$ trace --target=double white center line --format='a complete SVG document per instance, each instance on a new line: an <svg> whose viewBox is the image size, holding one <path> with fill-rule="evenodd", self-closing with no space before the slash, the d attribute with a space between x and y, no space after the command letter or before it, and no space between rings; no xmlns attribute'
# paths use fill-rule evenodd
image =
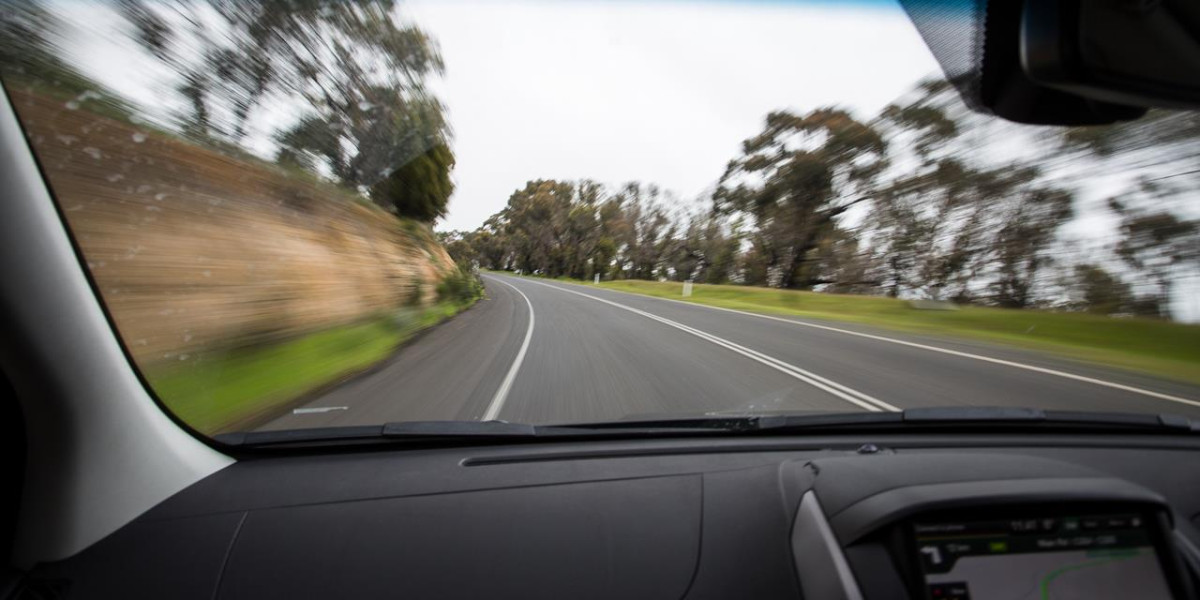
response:
<svg viewBox="0 0 1200 600"><path fill-rule="evenodd" d="M561 287L530 280L522 280L529 283L551 288L566 293L574 294L630 312L675 328L737 353L831 394L850 403L872 412L887 411L900 411L897 407L796 366L730 341L663 317L601 298Z"/></svg>

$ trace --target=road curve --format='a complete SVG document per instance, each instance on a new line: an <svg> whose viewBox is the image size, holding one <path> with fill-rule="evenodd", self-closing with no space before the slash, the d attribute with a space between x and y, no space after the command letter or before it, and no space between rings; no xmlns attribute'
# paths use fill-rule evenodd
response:
<svg viewBox="0 0 1200 600"><path fill-rule="evenodd" d="M288 414L267 423L259 430L279 430L312 427L375 424L399 420L475 420L484 416L506 376L528 330L530 315L527 305L514 287L488 283L486 297L471 308L407 345L380 366L345 382L299 407L300 414Z"/></svg>
<svg viewBox="0 0 1200 600"><path fill-rule="evenodd" d="M579 285L490 274L484 276L488 296L471 309L401 350L384 364L337 387L260 429L277 429L371 424L410 420L474 420L490 418L529 423L565 423L718 412L880 411L933 406L1028 406L1057 409L1170 413L1200 417L1200 388L980 343L898 334L849 325L746 314Z"/></svg>

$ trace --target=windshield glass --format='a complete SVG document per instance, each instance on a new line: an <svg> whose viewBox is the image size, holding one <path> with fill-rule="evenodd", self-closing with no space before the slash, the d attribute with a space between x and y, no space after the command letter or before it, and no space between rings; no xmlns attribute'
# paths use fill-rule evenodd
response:
<svg viewBox="0 0 1200 600"><path fill-rule="evenodd" d="M5 0L0 3L0 76L91 279L130 357L164 408L203 435L432 421L580 424L741 416L889 412L917 408L1006 407L1200 416L1200 202L1200 116L1154 109L1142 119L1089 128L1018 125L968 109L902 6L891 1L443 1ZM951 39L971 15L948 11L931 22Z"/></svg>

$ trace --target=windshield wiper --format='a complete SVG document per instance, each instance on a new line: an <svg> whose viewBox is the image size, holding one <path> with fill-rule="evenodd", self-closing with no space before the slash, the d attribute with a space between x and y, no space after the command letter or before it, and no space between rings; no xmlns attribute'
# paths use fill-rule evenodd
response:
<svg viewBox="0 0 1200 600"><path fill-rule="evenodd" d="M535 425L495 421L429 421L395 422L377 425L296 429L292 430L242 432L218 434L213 438L226 446L257 447L321 443L350 443L385 440L396 441L490 441L598 436L609 437L633 434L644 436L675 434L727 433L733 431L755 428L752 424L756 418L738 419L713 419L623 423L619 422L578 425Z"/></svg>
<svg viewBox="0 0 1200 600"><path fill-rule="evenodd" d="M1067 427L1148 430L1163 432L1200 432L1200 424L1180 415L1043 410L1035 408L991 407L909 408L901 412L839 413L799 415L770 415L739 417L636 421L620 421L568 426L575 430L586 428L601 430L680 429L718 429L727 432L748 432L781 433L806 430L861 429L910 429L920 427L962 428L967 427Z"/></svg>
<svg viewBox="0 0 1200 600"><path fill-rule="evenodd" d="M1180 415L1083 412L1001 407L997 408L956 407L907 409L901 412L847 413L729 417L711 417L622 421L558 425L535 425L494 421L429 421L388 423L380 425L230 433L215 436L216 440L228 446L258 447L321 444L341 444L385 441L471 443L578 438L664 437L708 435L774 435L795 433L853 431L911 431L921 429L968 431L980 430L1061 429L1167 433L1200 433L1200 424Z"/></svg>
<svg viewBox="0 0 1200 600"><path fill-rule="evenodd" d="M902 412L904 422L914 424L998 424L1062 426L1076 426L1096 428L1143 429L1171 432L1200 432L1200 425L1181 415L1163 414L1046 410L1037 408L983 407L910 408Z"/></svg>
<svg viewBox="0 0 1200 600"><path fill-rule="evenodd" d="M383 439L441 439L445 438L462 439L517 438L536 436L536 426L498 421L413 421L360 426L326 427L271 431L255 431L218 434L213 438L224 445L250 447L304 444L315 442L341 442L373 441Z"/></svg>
<svg viewBox="0 0 1200 600"><path fill-rule="evenodd" d="M322 444L347 444L382 441L438 442L447 441L459 442L468 441L478 442L591 437L645 437L736 433L763 430L763 420L775 423L778 417L678 419L647 421L620 421L596 423L557 425L534 425L496 421L427 421L395 422L378 425L313 428L273 431L255 431L218 434L213 438L223 445L241 447L259 447Z"/></svg>

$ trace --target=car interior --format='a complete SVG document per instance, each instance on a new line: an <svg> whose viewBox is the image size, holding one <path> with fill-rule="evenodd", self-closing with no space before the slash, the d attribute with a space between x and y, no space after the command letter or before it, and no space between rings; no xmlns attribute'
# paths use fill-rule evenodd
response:
<svg viewBox="0 0 1200 600"><path fill-rule="evenodd" d="M0 296L0 531L6 566L0 598L368 598L789 598L867 600L915 598L1197 598L1200 584L1200 422L1174 414L1111 414L1016 408L923 408L801 418L771 415L617 423L592 427L416 422L322 430L263 431L206 436L162 407L119 335L19 121L10 95L0 96ZM1189 0L1146 2L1063 0L948 2L922 0L904 6L968 107L1012 121L1057 126L1097 125L1136 118L1152 107L1200 111L1200 6ZM929 16L956 10L973 11L968 43Z"/></svg>

